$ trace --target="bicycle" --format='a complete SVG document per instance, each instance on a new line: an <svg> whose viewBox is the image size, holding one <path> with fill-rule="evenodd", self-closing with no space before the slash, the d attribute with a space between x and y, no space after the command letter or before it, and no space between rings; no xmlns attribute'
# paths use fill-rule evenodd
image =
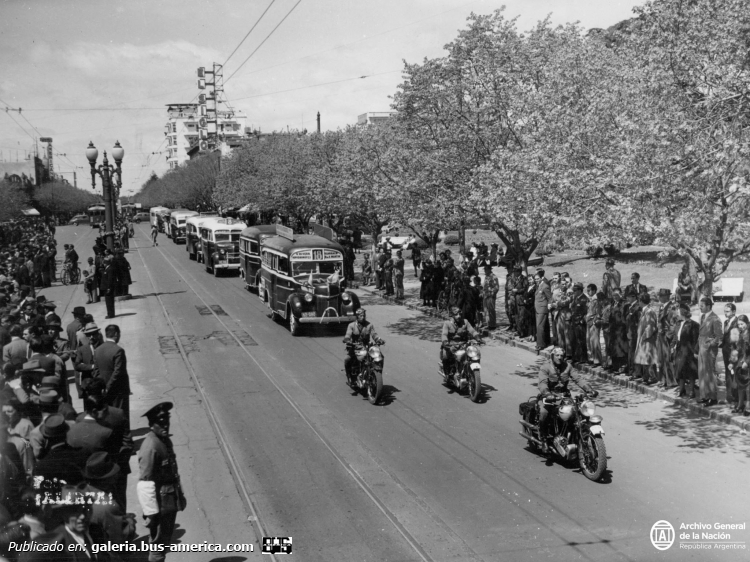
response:
<svg viewBox="0 0 750 562"><path fill-rule="evenodd" d="M80 282L81 270L77 267L77 263L73 268L71 263L67 262L63 264L60 276L61 281L64 285L73 284L77 284Z"/></svg>

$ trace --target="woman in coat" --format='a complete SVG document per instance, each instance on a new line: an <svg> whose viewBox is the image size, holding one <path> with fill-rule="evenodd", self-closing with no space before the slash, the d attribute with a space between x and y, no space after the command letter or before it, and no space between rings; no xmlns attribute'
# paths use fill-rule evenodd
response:
<svg viewBox="0 0 750 562"><path fill-rule="evenodd" d="M679 384L679 397L689 394L688 399L695 399L696 383L698 376L698 364L697 360L698 346L699 324L691 319L690 305L684 302L679 305L680 319L675 323L672 341L676 377Z"/></svg>
<svg viewBox="0 0 750 562"><path fill-rule="evenodd" d="M114 259L114 264L118 282L117 295L120 296L129 294L129 286L132 282L130 271L131 267L124 255L124 251L120 249Z"/></svg>
<svg viewBox="0 0 750 562"><path fill-rule="evenodd" d="M643 306L638 324L637 341L635 353L635 364L640 365L644 384L648 384L653 381L649 380L652 367L656 369L658 374L658 358L657 349L658 327L658 317L657 310L651 302L651 296L647 293L643 293L638 297Z"/></svg>

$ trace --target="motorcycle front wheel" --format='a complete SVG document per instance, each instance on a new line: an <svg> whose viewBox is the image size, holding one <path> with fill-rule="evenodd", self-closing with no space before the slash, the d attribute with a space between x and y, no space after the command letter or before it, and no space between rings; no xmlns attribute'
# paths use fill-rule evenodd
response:
<svg viewBox="0 0 750 562"><path fill-rule="evenodd" d="M369 369L365 376L366 384L366 393L369 402L374 405L378 403L382 390L383 383L382 382L382 373L376 369Z"/></svg>
<svg viewBox="0 0 750 562"><path fill-rule="evenodd" d="M468 369L468 385L469 394L471 401L476 403L480 398L482 392L480 370L478 369L473 371Z"/></svg>
<svg viewBox="0 0 750 562"><path fill-rule="evenodd" d="M579 465L584 475L589 479L593 481L598 481L603 475L606 470L607 464L607 459L606 448L601 435L596 435L588 434L581 442L578 456L579 460Z"/></svg>

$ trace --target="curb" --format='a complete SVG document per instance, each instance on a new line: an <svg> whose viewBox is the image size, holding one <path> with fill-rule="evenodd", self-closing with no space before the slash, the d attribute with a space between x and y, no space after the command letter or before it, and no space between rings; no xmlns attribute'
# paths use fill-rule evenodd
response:
<svg viewBox="0 0 750 562"><path fill-rule="evenodd" d="M743 430L750 430L750 418L746 418L708 408L683 398L676 397L661 390L633 381L622 375L617 375L586 365L574 364L575 370L589 374L622 387L629 390L671 403L687 410L691 413L729 425L733 425ZM447 320L447 315L442 314L432 308L394 299L393 297L380 295L378 291L373 288L360 286L359 289L379 297L392 304L404 306L409 309L418 311L430 316ZM537 351L536 347L511 336L499 333L491 333L484 331L483 335L510 346L515 347L549 358L551 353L544 351Z"/></svg>

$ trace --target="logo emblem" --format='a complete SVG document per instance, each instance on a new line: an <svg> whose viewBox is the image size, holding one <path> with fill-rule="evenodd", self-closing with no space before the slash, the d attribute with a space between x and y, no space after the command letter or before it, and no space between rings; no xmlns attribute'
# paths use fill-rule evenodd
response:
<svg viewBox="0 0 750 562"><path fill-rule="evenodd" d="M675 538L675 532L673 526L668 521L660 520L651 527L650 538L652 543L655 548L662 551L668 549L673 545Z"/></svg>

